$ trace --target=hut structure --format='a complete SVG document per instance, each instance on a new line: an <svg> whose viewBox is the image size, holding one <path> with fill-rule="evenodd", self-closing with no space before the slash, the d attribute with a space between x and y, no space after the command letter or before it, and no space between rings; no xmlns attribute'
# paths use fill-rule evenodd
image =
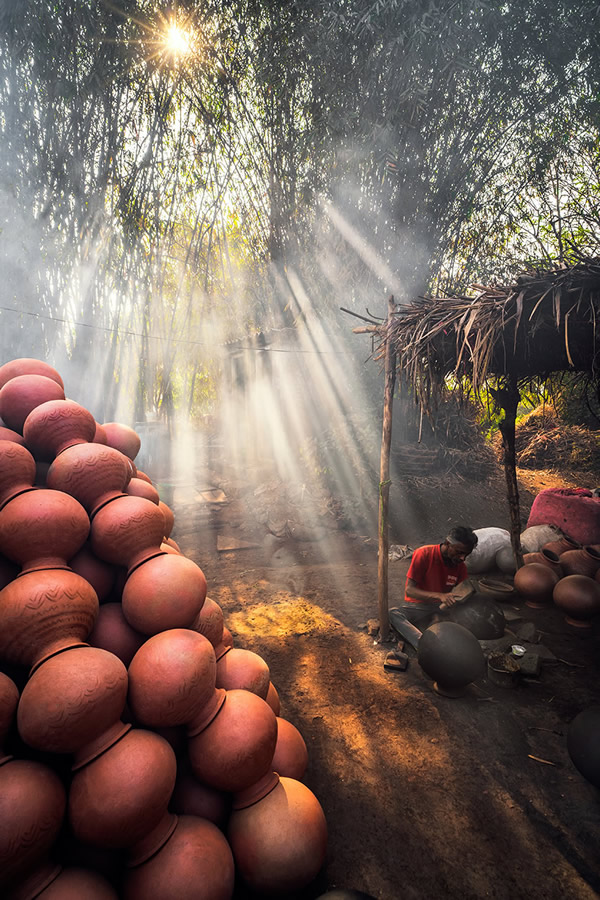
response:
<svg viewBox="0 0 600 900"><path fill-rule="evenodd" d="M390 365L411 386L424 409L430 413L448 390L469 401L478 400L484 387L504 413L500 426L511 526L511 539L517 567L524 563L520 543L521 526L515 452L515 421L522 388L534 381L561 372L574 373L600 390L600 258L578 258L575 263L557 265L546 270L526 271L508 285L472 285L473 296L421 297L401 307L389 302L387 318L378 321L373 317L359 317L369 324L354 328L355 332L373 334L376 359L386 359L386 384L380 492L380 529L379 604L381 641L388 638L387 601L387 570L380 557L387 552L387 516L385 482L389 482L384 458L391 430Z"/></svg>

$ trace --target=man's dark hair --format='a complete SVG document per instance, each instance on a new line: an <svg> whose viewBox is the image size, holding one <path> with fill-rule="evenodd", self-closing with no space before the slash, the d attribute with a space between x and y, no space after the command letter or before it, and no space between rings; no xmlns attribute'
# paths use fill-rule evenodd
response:
<svg viewBox="0 0 600 900"><path fill-rule="evenodd" d="M460 543L471 548L472 551L477 546L478 538L473 529L467 526L454 526L448 534L446 539L449 543L454 544Z"/></svg>

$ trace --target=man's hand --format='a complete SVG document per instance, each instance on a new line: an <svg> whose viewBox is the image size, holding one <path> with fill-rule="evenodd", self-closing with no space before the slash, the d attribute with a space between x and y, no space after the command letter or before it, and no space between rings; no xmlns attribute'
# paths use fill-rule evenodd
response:
<svg viewBox="0 0 600 900"><path fill-rule="evenodd" d="M457 603L457 598L451 593L448 594L441 594L440 598L442 602L439 608L441 612L442 611L446 610L453 606Z"/></svg>

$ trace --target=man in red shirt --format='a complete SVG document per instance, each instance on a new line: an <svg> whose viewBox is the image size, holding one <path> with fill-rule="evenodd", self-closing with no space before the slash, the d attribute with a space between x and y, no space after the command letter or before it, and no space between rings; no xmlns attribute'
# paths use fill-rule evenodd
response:
<svg viewBox="0 0 600 900"><path fill-rule="evenodd" d="M404 602L389 611L390 621L393 627L410 641L410 637L405 632L410 629L401 630L401 626L407 622L421 629L428 627L438 613L446 611L458 601L451 591L469 576L464 560L470 554L477 544L477 536L472 529L466 526L457 526L451 530L442 544L426 545L415 550L407 573Z"/></svg>

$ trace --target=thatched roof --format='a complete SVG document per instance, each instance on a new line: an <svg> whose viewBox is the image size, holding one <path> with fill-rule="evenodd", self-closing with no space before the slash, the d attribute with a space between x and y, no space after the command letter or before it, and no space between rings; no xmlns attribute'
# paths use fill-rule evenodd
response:
<svg viewBox="0 0 600 900"><path fill-rule="evenodd" d="M466 376L476 391L488 377L507 378L518 385L537 377L545 377L554 372L572 371L596 381L600 378L600 259L585 259L573 265L564 265L547 271L523 274L512 284L505 286L473 285L474 296L422 297L398 309L389 325L382 323L368 330L376 332L382 347L387 337L394 341L398 367L403 377L415 386L423 399L436 391L448 376Z"/></svg>

